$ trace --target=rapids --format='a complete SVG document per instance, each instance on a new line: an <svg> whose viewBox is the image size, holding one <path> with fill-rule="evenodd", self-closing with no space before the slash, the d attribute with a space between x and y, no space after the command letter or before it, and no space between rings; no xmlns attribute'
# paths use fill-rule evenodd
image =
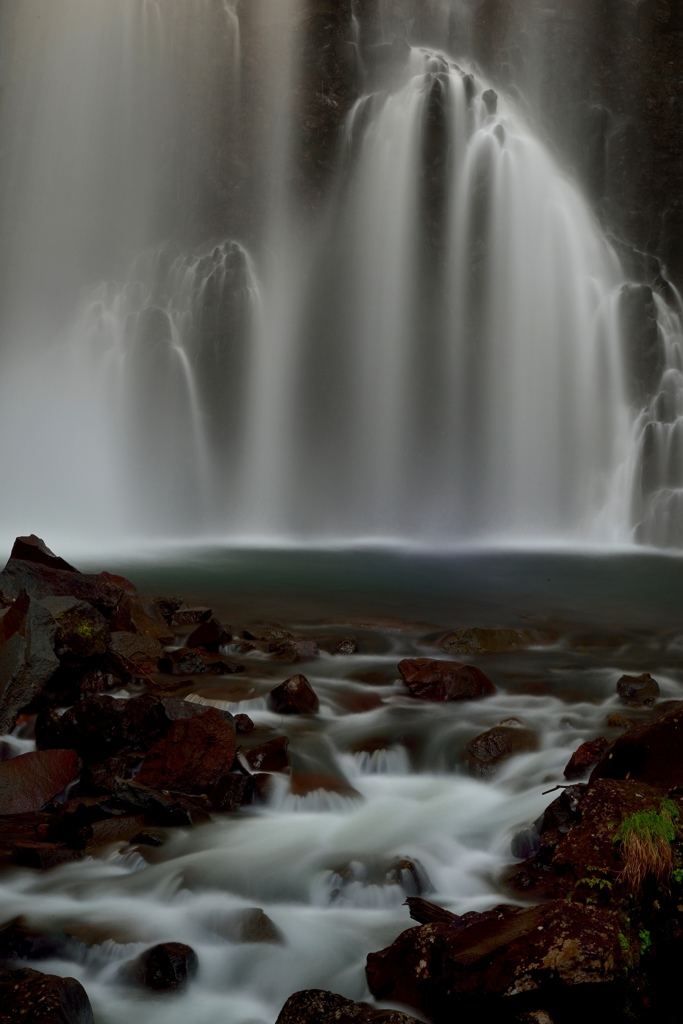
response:
<svg viewBox="0 0 683 1024"><path fill-rule="evenodd" d="M274 615L316 637L356 634L360 653L344 656L325 654L299 665L320 697L319 715L284 720L266 709L264 694L292 670L260 654L242 655L248 673L223 680L200 679L189 699L249 713L264 737L286 731L294 771L319 772L347 785L346 793L319 790L293 796L287 775L277 776L266 803L188 830L173 828L161 849L119 843L45 874L13 867L0 876L0 897L5 919L21 914L35 927L65 931L74 937L65 958L39 963L43 971L78 977L88 991L98 1024L179 1024L190 1016L200 1024L272 1024L287 996L303 987L323 987L356 999L368 998L363 969L367 953L384 947L411 923L402 900L417 893L458 913L488 908L509 897L500 878L514 861L509 844L547 807L572 751L583 741L604 733L609 712L648 715L622 706L614 689L621 672L652 671L661 686L661 700L683 697L683 647L680 630L680 573L679 561L646 555L611 558L497 553L434 558L378 552L209 552L115 566L151 591L164 586L209 599L224 620ZM506 654L471 656L499 686L494 697L462 704L432 704L409 698L395 668L402 657L436 657L435 637L446 628L475 622L553 628L559 637L553 646ZM141 994L117 982L118 967L155 942L184 941L197 950L201 974L183 996ZM470 777L459 759L464 746L481 731L513 718L536 732L539 749L513 757L486 781ZM282 942L243 943L235 937L234 912L261 907L279 932ZM12 739L14 755L28 749L28 741Z"/></svg>

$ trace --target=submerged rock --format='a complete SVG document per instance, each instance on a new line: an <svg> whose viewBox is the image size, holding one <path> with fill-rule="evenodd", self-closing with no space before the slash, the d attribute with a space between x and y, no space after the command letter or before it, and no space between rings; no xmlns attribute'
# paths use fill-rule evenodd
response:
<svg viewBox="0 0 683 1024"><path fill-rule="evenodd" d="M178 992L184 990L198 972L198 959L194 950L189 946L182 943L166 942L155 946L142 953L138 958L120 969L120 979L130 984L136 984L155 991Z"/></svg>
<svg viewBox="0 0 683 1024"><path fill-rule="evenodd" d="M530 629L520 630L509 628L496 629L492 628L468 627L452 631L440 638L437 645L448 654L498 653L524 649L536 646L546 646L556 641L553 634Z"/></svg>
<svg viewBox="0 0 683 1024"><path fill-rule="evenodd" d="M496 688L492 681L478 668L456 662L420 658L416 659L405 659L399 663L398 668L412 695L420 699L438 702L444 702L477 699L496 693Z"/></svg>
<svg viewBox="0 0 683 1024"><path fill-rule="evenodd" d="M648 673L644 673L637 677L624 675L617 682L617 693L624 703L630 705L645 705L653 703L660 693L660 689L656 680Z"/></svg>

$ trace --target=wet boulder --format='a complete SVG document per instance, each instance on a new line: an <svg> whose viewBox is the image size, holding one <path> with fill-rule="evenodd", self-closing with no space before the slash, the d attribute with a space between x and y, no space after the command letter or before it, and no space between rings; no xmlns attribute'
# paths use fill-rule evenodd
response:
<svg viewBox="0 0 683 1024"><path fill-rule="evenodd" d="M204 674L207 668L198 651L183 647L164 654L159 663L159 670L175 676Z"/></svg>
<svg viewBox="0 0 683 1024"><path fill-rule="evenodd" d="M17 917L0 926L0 962L6 961L27 960L33 961L58 957L63 950L64 942L56 935L52 936L29 926L23 918Z"/></svg>
<svg viewBox="0 0 683 1024"><path fill-rule="evenodd" d="M127 631L114 631L111 635L109 647L109 652L114 662L124 671L134 674L139 673L144 675L156 672L163 650L161 643L155 638Z"/></svg>
<svg viewBox="0 0 683 1024"><path fill-rule="evenodd" d="M261 908L251 907L231 912L223 916L218 920L212 920L210 924L212 931L229 941L243 943L261 943L280 944L284 943L284 936L271 919Z"/></svg>
<svg viewBox="0 0 683 1024"><path fill-rule="evenodd" d="M455 655L487 653L505 653L537 646L546 646L554 641L553 634L530 629L518 630L510 628L490 628L468 627L453 630L439 639L438 646L447 653Z"/></svg>
<svg viewBox="0 0 683 1024"><path fill-rule="evenodd" d="M368 956L366 973L371 993L378 999L402 1003L439 1024L476 1013L476 1019L488 1019L541 1009L553 1016L556 1008L560 1008L565 1019L567 1007L595 1022L610 1008L614 1020L625 1008L629 995L623 979L635 967L634 954L620 939L625 925L618 911L561 900L554 900L534 908L500 907L493 913L466 915L468 920L430 923L404 931L390 947Z"/></svg>
<svg viewBox="0 0 683 1024"><path fill-rule="evenodd" d="M209 650L216 650L221 646L229 645L232 640L232 634L213 616L199 623L186 640L186 647L191 648L203 648Z"/></svg>
<svg viewBox="0 0 683 1024"><path fill-rule="evenodd" d="M246 751L244 755L251 769L257 773L288 771L290 767L290 761L287 751L289 740L285 737L279 737L253 747Z"/></svg>
<svg viewBox="0 0 683 1024"><path fill-rule="evenodd" d="M219 810L234 813L240 809L242 805L248 803L253 793L253 784L250 776L237 772L228 772L220 778L210 794L212 806Z"/></svg>
<svg viewBox="0 0 683 1024"><path fill-rule="evenodd" d="M107 620L92 604L67 596L46 598L41 603L52 615L57 626L56 645L56 653L60 659L67 658L91 658L105 653L110 639L110 629Z"/></svg>
<svg viewBox="0 0 683 1024"><path fill-rule="evenodd" d="M317 642L311 639L301 638L294 638L283 641L270 644L269 648L271 655L274 659L284 663L294 663L303 660L307 660L319 656L319 648Z"/></svg>
<svg viewBox="0 0 683 1024"><path fill-rule="evenodd" d="M298 674L289 678L269 692L268 701L270 708L280 714L312 714L319 710L319 701L317 696L304 675Z"/></svg>
<svg viewBox="0 0 683 1024"><path fill-rule="evenodd" d="M38 697L60 667L60 663L55 651L57 625L51 613L39 601L31 599L25 591L20 591L13 605L5 613L0 623L0 734L9 732L14 725L18 714Z"/></svg>
<svg viewBox="0 0 683 1024"><path fill-rule="evenodd" d="M137 782L155 789L162 789L186 793L203 793L215 786L231 769L235 756L235 726L226 721L217 709L210 708L198 716L172 722L166 736L151 747L136 778Z"/></svg>
<svg viewBox="0 0 683 1024"><path fill-rule="evenodd" d="M93 1011L85 989L76 979L68 977L64 978L46 974L27 968L21 968L0 975L0 1024L12 1024L21 1020L37 1024L94 1024Z"/></svg>
<svg viewBox="0 0 683 1024"><path fill-rule="evenodd" d="M120 977L122 981L156 991L175 992L183 991L198 972L198 959L196 953L190 946L175 942L165 942L157 945L145 951L135 960L123 966L120 970Z"/></svg>
<svg viewBox="0 0 683 1024"><path fill-rule="evenodd" d="M43 806L60 792L79 775L80 762L76 751L68 749L55 749L25 753L0 764L0 815L20 814L36 810Z"/></svg>
<svg viewBox="0 0 683 1024"><path fill-rule="evenodd" d="M457 662L419 658L415 659L405 659L399 663L398 668L412 696L420 699L437 702L445 702L478 699L496 693L496 688L492 681L478 668Z"/></svg>
<svg viewBox="0 0 683 1024"><path fill-rule="evenodd" d="M43 710L38 715L35 728L36 743L39 750L59 748L73 748L86 761L98 761L118 751L124 744L121 710L124 704L108 695L97 695L81 701L60 716L55 710Z"/></svg>
<svg viewBox="0 0 683 1024"><path fill-rule="evenodd" d="M33 534L16 538L10 555L10 559L19 559L47 566L53 568L78 573L77 569L65 560L50 550L41 538Z"/></svg>
<svg viewBox="0 0 683 1024"><path fill-rule="evenodd" d="M463 754L463 760L474 777L485 778L494 774L498 765L503 761L517 754L538 750L538 738L534 731L523 727L501 725L486 731L473 739L466 747Z"/></svg>
<svg viewBox="0 0 683 1024"><path fill-rule="evenodd" d="M591 774L591 783L600 778L637 780L665 790L683 786L683 702L650 724L635 725L619 737L605 753Z"/></svg>
<svg viewBox="0 0 683 1024"><path fill-rule="evenodd" d="M634 706L652 704L660 694L660 689L656 680L648 673L644 673L637 677L624 675L617 682L617 692L623 703Z"/></svg>
<svg viewBox="0 0 683 1024"><path fill-rule="evenodd" d="M174 639L174 635L157 607L153 605L149 611L140 599L134 595L124 594L110 620L110 628L116 632L126 632L139 634L156 640L162 644L171 644Z"/></svg>
<svg viewBox="0 0 683 1024"><path fill-rule="evenodd" d="M572 755L563 772L565 779L574 780L586 775L592 770L602 757L609 745L609 741L604 737L599 737L595 740L586 742L580 745Z"/></svg>
<svg viewBox="0 0 683 1024"><path fill-rule="evenodd" d="M330 653L342 655L351 655L357 653L359 649L359 644L357 638L351 635L342 638L332 644Z"/></svg>
<svg viewBox="0 0 683 1024"><path fill-rule="evenodd" d="M396 1010L379 1009L366 1003L358 1003L331 992L313 989L296 992L285 1002L275 1024L352 1024L418 1024L415 1018Z"/></svg>

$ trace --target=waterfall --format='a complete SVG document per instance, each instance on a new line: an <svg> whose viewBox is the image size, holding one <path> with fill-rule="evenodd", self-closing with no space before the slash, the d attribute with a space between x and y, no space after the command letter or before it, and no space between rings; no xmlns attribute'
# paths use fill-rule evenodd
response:
<svg viewBox="0 0 683 1024"><path fill-rule="evenodd" d="M338 140L333 179L311 202L300 169L301 96L318 58L305 54L308 14L301 0L204 0L192 15L182 2L60 0L59 5L27 0L8 4L10 86L1 114L4 137L0 218L11 254L0 265L2 361L0 424L16 439L2 457L7 533L35 527L53 536L83 530L94 534L331 542L384 540L442 546L464 542L629 542L679 545L683 442L679 435L681 317L673 299L654 296L652 317L664 354L647 391L633 391L627 309L640 284L629 279L576 185L535 134L527 112L454 51L467 49L473 11L467 3L378 4L373 38L364 40L358 11L347 28L359 80Z"/></svg>

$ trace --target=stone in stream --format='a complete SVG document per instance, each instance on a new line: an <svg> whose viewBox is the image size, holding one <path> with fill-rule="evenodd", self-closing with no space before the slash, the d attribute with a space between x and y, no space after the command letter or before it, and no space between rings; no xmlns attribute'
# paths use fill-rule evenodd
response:
<svg viewBox="0 0 683 1024"><path fill-rule="evenodd" d="M474 738L466 747L463 754L463 760L473 776L483 778L491 776L501 762L517 754L538 750L538 737L533 730L518 726L499 725Z"/></svg>
<svg viewBox="0 0 683 1024"><path fill-rule="evenodd" d="M216 785L231 769L235 756L235 730L233 724L227 722L217 709L209 708L194 718L185 718L172 722L165 737L151 747L136 778L137 782L155 789L163 789L186 793L204 793Z"/></svg>
<svg viewBox="0 0 683 1024"><path fill-rule="evenodd" d="M110 626L113 631L130 632L152 638L162 644L171 644L174 640L174 635L157 607L153 604L148 611L140 599L132 595L124 594L110 619Z"/></svg>
<svg viewBox="0 0 683 1024"><path fill-rule="evenodd" d="M119 971L120 979L129 984L134 984L157 991L176 992L183 991L198 972L198 959L196 953L190 946L176 942L165 942L157 945L145 951L135 960L123 965Z"/></svg>
<svg viewBox="0 0 683 1024"><path fill-rule="evenodd" d="M161 643L155 638L127 631L116 631L111 634L109 650L111 656L115 662L122 670L134 674L138 672L144 675L157 672L159 661L164 652Z"/></svg>
<svg viewBox="0 0 683 1024"><path fill-rule="evenodd" d="M71 749L51 749L53 750L29 752L10 759L0 765L0 815L20 814L38 810L59 793L79 775L80 763L77 753Z"/></svg>
<svg viewBox="0 0 683 1024"><path fill-rule="evenodd" d="M455 662L421 658L416 659L405 659L399 663L398 669L412 695L417 698L435 702L445 702L478 699L496 693L496 686L479 668Z"/></svg>
<svg viewBox="0 0 683 1024"><path fill-rule="evenodd" d="M438 646L447 653L454 655L488 653L505 653L537 646L546 646L555 642L555 634L529 629L518 630L510 628L495 629L491 628L467 627L454 630L442 636L438 641Z"/></svg>
<svg viewBox="0 0 683 1024"><path fill-rule="evenodd" d="M319 710L319 701L317 696L304 675L298 674L289 678L269 692L268 702L271 709L280 714L312 714Z"/></svg>
<svg viewBox="0 0 683 1024"><path fill-rule="evenodd" d="M255 772L259 773L289 771L290 761L287 751L289 742L287 737L278 737L253 747L245 752L244 755L251 769Z"/></svg>
<svg viewBox="0 0 683 1024"><path fill-rule="evenodd" d="M660 689L656 680L648 673L644 673L637 677L624 675L617 681L617 692L623 703L630 705L648 705L653 703L660 693Z"/></svg>
<svg viewBox="0 0 683 1024"><path fill-rule="evenodd" d="M165 652L159 663L159 670L175 676L202 674L208 670L198 651L183 647L169 652Z"/></svg>
<svg viewBox="0 0 683 1024"><path fill-rule="evenodd" d="M283 935L267 914L261 908L250 907L226 913L218 919L213 919L206 924L214 932L221 937L231 942L283 944L285 940Z"/></svg>
<svg viewBox="0 0 683 1024"><path fill-rule="evenodd" d="M296 992L285 1002L275 1024L352 1024L416 1024L420 1024L414 1017L396 1010L379 1009L366 1003L358 1003L331 992L315 989Z"/></svg>
<svg viewBox="0 0 683 1024"><path fill-rule="evenodd" d="M0 962L49 959L58 957L63 953L64 941L64 936L50 935L30 927L23 917L16 917L0 926Z"/></svg>
<svg viewBox="0 0 683 1024"><path fill-rule="evenodd" d="M21 1021L33 1024L95 1024L91 1005L85 990L76 979L68 977L64 978L46 974L27 968L21 968L0 975L0 1024L16 1024Z"/></svg>
<svg viewBox="0 0 683 1024"><path fill-rule="evenodd" d="M294 638L279 642L269 644L269 650L273 658L284 663L294 663L303 660L307 660L319 656L319 647L315 640L304 638Z"/></svg>
<svg viewBox="0 0 683 1024"><path fill-rule="evenodd" d="M209 650L215 650L222 646L230 644L232 640L232 634L213 616L199 624L195 630L188 636L185 642L188 648L200 647Z"/></svg>
<svg viewBox="0 0 683 1024"><path fill-rule="evenodd" d="M591 777L591 783L600 778L637 780L665 790L683 786L683 701L653 722L634 726L617 738L593 770Z"/></svg>
<svg viewBox="0 0 683 1024"><path fill-rule="evenodd" d="M55 651L60 659L67 657L76 658L91 658L105 653L110 642L110 627L104 616L92 604L72 597L62 596L45 598L41 603L54 618L57 628Z"/></svg>
<svg viewBox="0 0 683 1024"><path fill-rule="evenodd" d="M573 753L563 772L565 779L574 780L588 774L599 761L610 744L609 740L601 736L595 740L584 742Z"/></svg>

